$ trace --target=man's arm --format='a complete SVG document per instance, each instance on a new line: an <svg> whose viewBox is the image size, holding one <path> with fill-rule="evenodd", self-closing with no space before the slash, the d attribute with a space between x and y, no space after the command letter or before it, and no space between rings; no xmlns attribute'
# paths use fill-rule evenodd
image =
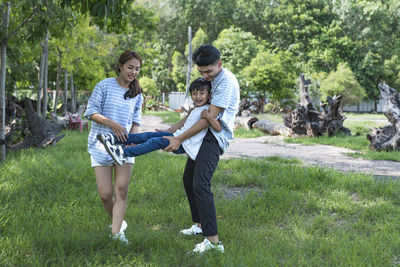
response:
<svg viewBox="0 0 400 267"><path fill-rule="evenodd" d="M205 119L201 119L196 123L189 129L180 135L175 137L165 136L164 138L168 139L170 143L164 150L170 152L177 150L183 141L191 137L209 126L209 122ZM222 109L222 108L215 106L211 104L209 108L209 113L212 118L216 118L219 113Z"/></svg>
<svg viewBox="0 0 400 267"><path fill-rule="evenodd" d="M201 114L201 118L206 119L214 130L218 132L220 132L222 129L221 123L220 123L219 119L214 118L216 117L211 117L211 116L208 110L203 110Z"/></svg>

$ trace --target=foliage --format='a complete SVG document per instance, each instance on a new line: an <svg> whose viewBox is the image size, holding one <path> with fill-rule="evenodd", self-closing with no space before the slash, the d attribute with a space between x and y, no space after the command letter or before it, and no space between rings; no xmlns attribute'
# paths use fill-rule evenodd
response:
<svg viewBox="0 0 400 267"><path fill-rule="evenodd" d="M229 69L233 74L239 74L241 69L242 69L249 65L252 58L256 56L259 49L258 42L253 35L249 32L244 32L239 28L230 27L230 28L222 30L218 37L219 38L212 43L217 48L218 48L221 54L221 59L225 67Z"/></svg>
<svg viewBox="0 0 400 267"><path fill-rule="evenodd" d="M363 99L366 95L365 90L361 87L349 66L345 63L339 63L336 71L332 71L325 80L322 81L321 86L321 90L323 98L325 98L329 96L332 97L335 95L343 95L342 105L349 105L356 104Z"/></svg>
<svg viewBox="0 0 400 267"><path fill-rule="evenodd" d="M243 70L243 74L246 84L242 88L246 94L255 92L260 97L266 97L271 101L281 102L282 100L293 99L295 92L295 81L296 77L295 68L291 62L291 54L286 52L280 52L274 53L273 51L263 50L258 53L256 57L251 60L250 65Z"/></svg>
<svg viewBox="0 0 400 267"><path fill-rule="evenodd" d="M172 56L172 62L173 68L171 74L172 78L176 85L177 91L181 91L181 92L185 91L186 76L185 75L185 68L184 59L185 59L182 55L182 54L177 51L175 51Z"/></svg>
<svg viewBox="0 0 400 267"><path fill-rule="evenodd" d="M155 96L160 95L160 92L157 87L155 82L153 80L146 76L139 78L139 80L140 84L143 89L143 92L145 96Z"/></svg>

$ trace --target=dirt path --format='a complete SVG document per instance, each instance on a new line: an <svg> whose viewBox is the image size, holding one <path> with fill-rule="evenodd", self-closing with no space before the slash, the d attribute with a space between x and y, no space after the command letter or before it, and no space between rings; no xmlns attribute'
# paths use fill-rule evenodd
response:
<svg viewBox="0 0 400 267"><path fill-rule="evenodd" d="M348 149L325 145L318 145L306 146L299 144L295 144L285 143L282 136L264 136L257 138L235 138L228 149L222 157L224 159L229 158L248 157L255 158L259 157L276 156L287 158L298 158L306 165L313 165L331 168L347 172L357 172L369 174L376 176L391 176L400 177L400 162L367 160L350 157L345 154L350 153L355 151ZM156 128L165 129L170 126L162 123L162 118L155 116L147 116L143 116L141 131L152 131Z"/></svg>

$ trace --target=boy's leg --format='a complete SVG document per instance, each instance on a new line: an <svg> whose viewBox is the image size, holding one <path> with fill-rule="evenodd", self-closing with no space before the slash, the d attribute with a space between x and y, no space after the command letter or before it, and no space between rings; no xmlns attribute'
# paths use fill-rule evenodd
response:
<svg viewBox="0 0 400 267"><path fill-rule="evenodd" d="M139 156L156 150L166 148L169 144L169 140L162 137L156 137L148 139L146 142L133 146L131 146L123 147L124 155L126 157L130 157Z"/></svg>
<svg viewBox="0 0 400 267"><path fill-rule="evenodd" d="M194 170L193 183L193 187L195 196L195 200L200 218L204 237L210 237L211 241L218 242L218 232L215 205L212 191L211 190L211 179L218 164L220 155L223 154L216 139L209 129L204 139L197 156Z"/></svg>
<svg viewBox="0 0 400 267"><path fill-rule="evenodd" d="M168 136L172 136L172 133L166 132L145 132L141 133L132 133L128 134L126 141L122 142L117 139L115 134L111 133L106 133L100 134L97 136L98 140L104 144L108 142L112 145L125 145L138 144L146 142L148 139L156 137Z"/></svg>
<svg viewBox="0 0 400 267"><path fill-rule="evenodd" d="M166 136L172 136L172 133L166 132L144 132L142 133L137 133L131 134L133 133L128 134L128 137L126 141L124 142L119 142L125 145L135 144L139 144L143 143L152 138Z"/></svg>

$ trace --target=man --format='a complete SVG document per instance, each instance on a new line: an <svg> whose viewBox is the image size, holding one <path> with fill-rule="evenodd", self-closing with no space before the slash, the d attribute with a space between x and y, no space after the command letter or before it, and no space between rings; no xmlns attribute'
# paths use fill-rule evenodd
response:
<svg viewBox="0 0 400 267"><path fill-rule="evenodd" d="M196 245L192 252L201 253L208 250L213 249L223 252L225 248L220 241L218 235L217 223L213 193L210 188L211 186L211 179L218 164L220 155L228 148L229 144L233 139L233 134L234 120L237 112L240 99L239 86L237 79L230 71L222 67L222 63L220 59L220 52L213 45L202 45L193 53L192 58L200 73L206 80L211 81L211 97L210 106L208 111L211 118L219 118L222 128L221 132L217 132L210 127L207 132L195 161L188 158L184 171L183 180L186 193L189 201L192 218L195 223L191 228L180 231L180 233L187 235L192 235L201 234L206 237L203 242ZM171 152L177 150L183 141L199 132L203 129L208 128L209 124L206 119L201 119L189 129L180 135L173 137L164 137L170 140L170 144L164 150Z"/></svg>

